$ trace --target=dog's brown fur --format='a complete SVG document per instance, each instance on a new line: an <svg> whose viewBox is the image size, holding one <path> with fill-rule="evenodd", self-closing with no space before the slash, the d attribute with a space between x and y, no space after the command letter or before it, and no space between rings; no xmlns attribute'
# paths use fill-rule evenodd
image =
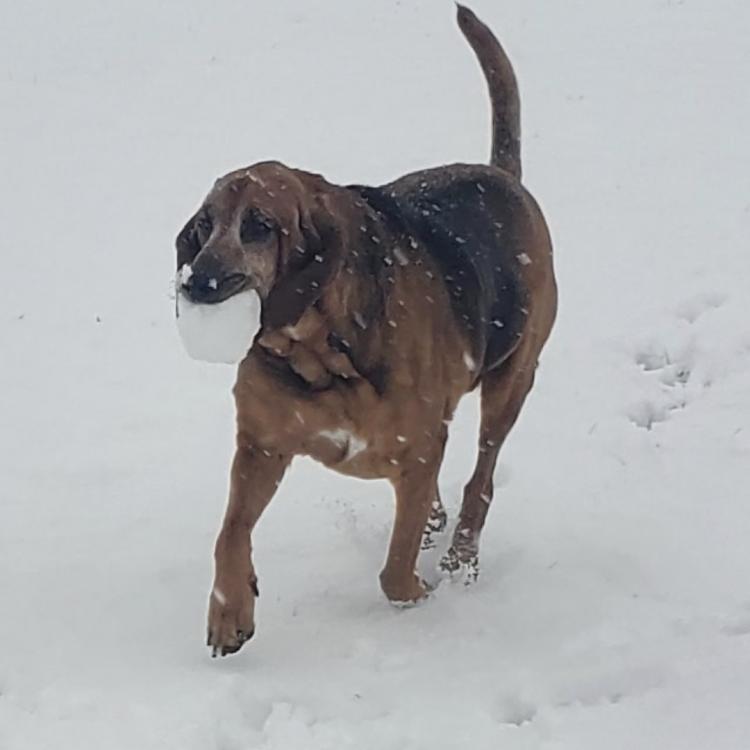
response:
<svg viewBox="0 0 750 750"><path fill-rule="evenodd" d="M511 65L494 36L468 9L459 6L458 23L478 56L491 90L494 135L491 166L453 165L410 175L382 188L338 187L317 176L268 161L223 177L177 238L178 268L190 263L194 275L182 292L199 302L214 303L252 286L263 299L262 328L238 372L236 385L237 437L228 508L215 550L215 580L209 606L208 641L215 653L234 653L253 633L257 579L251 559L250 534L295 455L305 454L344 474L365 478L388 478L396 489L396 516L387 560L380 577L383 591L393 602L414 602L427 593L414 570L423 531L445 526L436 484L450 421L459 399L479 384L482 410L478 462L466 489L453 543L442 564L448 571L476 568L479 537L493 493L492 476L499 449L517 417L533 381L537 360L555 318L556 294L549 233L537 204L521 184L517 88Z"/></svg>

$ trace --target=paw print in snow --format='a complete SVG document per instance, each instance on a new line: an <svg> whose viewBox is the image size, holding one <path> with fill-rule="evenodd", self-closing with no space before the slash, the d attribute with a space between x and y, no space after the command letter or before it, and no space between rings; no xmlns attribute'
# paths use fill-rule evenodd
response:
<svg viewBox="0 0 750 750"><path fill-rule="evenodd" d="M672 412L683 409L713 383L714 378L720 373L727 358L724 315L716 314L728 301L728 296L720 292L700 293L683 301L674 311L674 317L667 321L660 338L653 338L636 350L634 361L643 374L638 387L643 396L630 405L627 413L630 421L638 427L649 430L657 423L666 421Z"/></svg>
<svg viewBox="0 0 750 750"><path fill-rule="evenodd" d="M719 292L711 292L696 295L682 302L678 307L676 311L677 317L691 324L695 323L706 313L712 310L716 310L720 308L726 303L728 298L726 294Z"/></svg>
<svg viewBox="0 0 750 750"><path fill-rule="evenodd" d="M681 351L679 356L672 355L664 346L653 344L638 351L634 361L651 380L650 387L651 395L634 402L628 410L628 417L633 424L640 428L651 430L655 424L666 421L671 412L685 408L688 402L687 389L691 374L691 353L689 349Z"/></svg>

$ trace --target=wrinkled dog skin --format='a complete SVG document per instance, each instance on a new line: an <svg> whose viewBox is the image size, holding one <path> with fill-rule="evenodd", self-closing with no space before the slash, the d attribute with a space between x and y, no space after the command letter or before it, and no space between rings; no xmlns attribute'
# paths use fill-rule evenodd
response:
<svg viewBox="0 0 750 750"><path fill-rule="evenodd" d="M388 478L394 486L397 503L392 537L380 582L391 602L416 602L427 594L414 569L421 542L446 526L437 484L449 423L460 397L478 386L482 394L478 461L466 489L453 541L440 566L471 579L478 574L478 541L493 494L492 476L498 453L532 386L538 358L554 322L557 298L549 233L538 205L521 184L519 101L513 68L493 34L470 10L459 6L457 23L476 54L487 79L493 110L493 142L490 166L455 164L411 174L383 187L335 186L320 176L268 161L222 176L177 238L177 266L185 282L180 292L197 303L214 304L247 289L256 289L262 300L261 330L238 370L235 388L237 435L227 512L215 547L215 579L209 602L208 643L214 654L234 653L255 633L254 603L259 591L251 554L251 533L295 455L307 455L344 474L364 478Z"/></svg>

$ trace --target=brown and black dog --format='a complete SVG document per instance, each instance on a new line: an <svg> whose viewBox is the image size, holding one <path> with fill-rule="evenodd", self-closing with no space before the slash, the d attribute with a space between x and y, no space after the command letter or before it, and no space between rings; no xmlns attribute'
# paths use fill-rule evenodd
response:
<svg viewBox="0 0 750 750"><path fill-rule="evenodd" d="M446 516L438 494L437 480L452 415L463 394L481 387L481 420L477 466L464 492L463 503L451 546L440 564L446 571L477 575L479 538L493 494L493 472L499 451L533 383L538 357L554 323L557 300L550 236L539 206L521 184L519 101L513 68L493 33L469 10L459 5L458 24L477 55L488 83L493 110L493 146L490 166L456 164L414 173L381 187L335 186L320 176L268 161L222 176L177 238L177 268L189 265L193 272L179 291L194 302L213 304L244 290L256 289L262 300L261 328L239 369L236 382L237 438L227 513L215 547L215 579L209 605L208 642L215 655L235 652L253 635L257 579L251 557L251 533L295 455L307 455L348 476L390 479L397 493L395 519L387 560L379 578L384 592L392 602L414 602L427 593L414 569L423 536L445 527Z"/></svg>

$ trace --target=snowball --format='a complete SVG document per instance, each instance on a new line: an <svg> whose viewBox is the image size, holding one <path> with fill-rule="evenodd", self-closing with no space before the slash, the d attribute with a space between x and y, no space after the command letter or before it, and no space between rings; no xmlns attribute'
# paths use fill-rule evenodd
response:
<svg viewBox="0 0 750 750"><path fill-rule="evenodd" d="M188 284L193 275L193 271L190 264L184 264L180 269L177 274L176 285L178 289L182 286Z"/></svg>
<svg viewBox="0 0 750 750"><path fill-rule="evenodd" d="M225 301L217 304L194 304L183 294L177 293L177 326L183 345L191 358L207 362L233 364L240 362L247 354L260 327L261 301L256 291L250 290L237 294Z"/></svg>

